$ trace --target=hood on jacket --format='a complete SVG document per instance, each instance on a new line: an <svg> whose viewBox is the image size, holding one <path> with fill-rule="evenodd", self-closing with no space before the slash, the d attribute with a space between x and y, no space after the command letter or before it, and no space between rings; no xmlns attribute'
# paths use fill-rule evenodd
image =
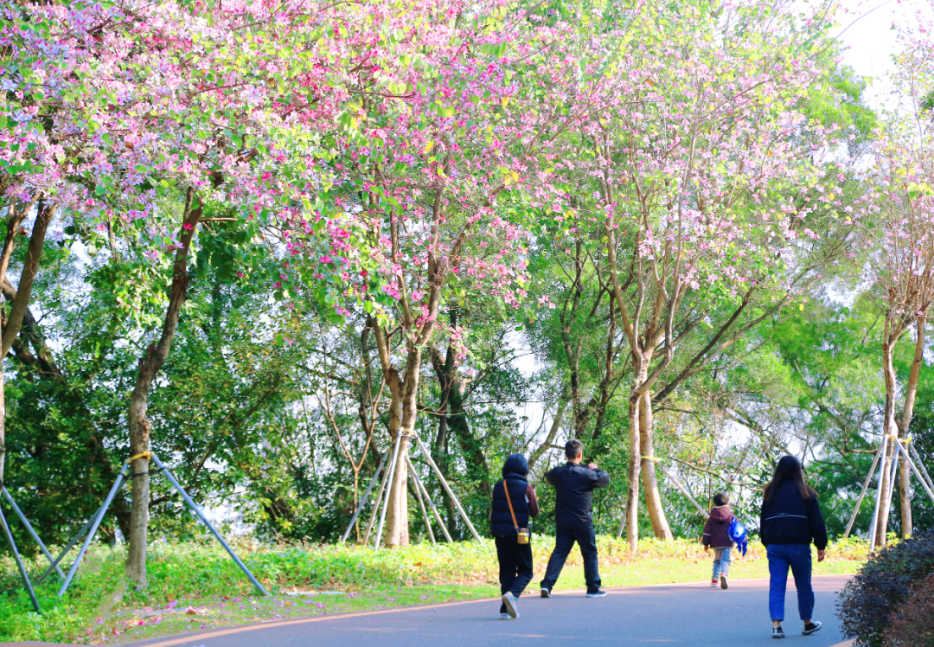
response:
<svg viewBox="0 0 934 647"><path fill-rule="evenodd" d="M733 515L729 505L725 505L716 507L711 510L710 519L715 522L721 523L722 522L731 522Z"/></svg>

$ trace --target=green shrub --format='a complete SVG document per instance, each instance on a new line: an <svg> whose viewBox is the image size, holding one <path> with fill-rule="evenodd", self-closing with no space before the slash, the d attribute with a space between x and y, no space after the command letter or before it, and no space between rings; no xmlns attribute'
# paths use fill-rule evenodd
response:
<svg viewBox="0 0 934 647"><path fill-rule="evenodd" d="M843 588L838 605L838 612L844 636L857 639L856 645L871 647L884 647L884 632L889 628L893 612L911 597L915 587L934 573L934 532L927 532L887 547L872 557L855 577Z"/></svg>

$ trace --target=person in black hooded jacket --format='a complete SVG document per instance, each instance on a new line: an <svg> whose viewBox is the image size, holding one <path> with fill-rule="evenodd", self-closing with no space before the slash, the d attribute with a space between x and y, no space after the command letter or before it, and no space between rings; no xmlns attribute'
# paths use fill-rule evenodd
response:
<svg viewBox="0 0 934 647"><path fill-rule="evenodd" d="M530 529L529 519L539 515L539 507L534 487L528 481L529 465L522 454L512 454L507 459L502 469L503 479L494 484L491 511L491 533L494 537L497 551L502 598L500 611L501 617L518 618L517 600L533 576L533 561L531 543L518 544L518 529Z"/></svg>
<svg viewBox="0 0 934 647"><path fill-rule="evenodd" d="M800 618L804 623L803 635L810 635L821 629L821 622L812 621L815 598L811 584L812 561L810 543L815 543L819 562L824 560L828 538L817 494L805 481L801 464L794 456L786 455L780 459L772 479L765 489L760 516L760 541L766 546L770 573L769 604L773 627L773 638L785 638L781 623L784 618L784 601L789 567L793 574L797 591Z"/></svg>

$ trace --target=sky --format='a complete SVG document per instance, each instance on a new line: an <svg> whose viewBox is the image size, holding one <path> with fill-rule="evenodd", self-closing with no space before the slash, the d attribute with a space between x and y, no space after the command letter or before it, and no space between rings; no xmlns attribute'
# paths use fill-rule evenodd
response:
<svg viewBox="0 0 934 647"><path fill-rule="evenodd" d="M917 20L916 12L920 11L927 15L932 15L931 3L927 0L841 0L841 7L845 13L840 18L841 25L836 34L846 49L843 56L843 62L853 68L859 76L872 78L867 94L867 100L874 109L890 103L890 87L884 77L894 69L891 58L895 51L896 43L896 33L892 24L900 26L911 25Z"/></svg>

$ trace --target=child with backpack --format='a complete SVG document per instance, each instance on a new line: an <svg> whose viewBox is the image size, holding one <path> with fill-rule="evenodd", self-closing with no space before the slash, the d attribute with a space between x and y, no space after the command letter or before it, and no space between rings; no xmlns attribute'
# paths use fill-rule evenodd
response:
<svg viewBox="0 0 934 647"><path fill-rule="evenodd" d="M719 586L724 590L728 589L728 575L733 545L733 540L730 535L730 526L735 518L729 505L729 496L724 493L719 493L714 496L714 505L706 522L702 540L706 551L714 548L714 557L711 587Z"/></svg>

